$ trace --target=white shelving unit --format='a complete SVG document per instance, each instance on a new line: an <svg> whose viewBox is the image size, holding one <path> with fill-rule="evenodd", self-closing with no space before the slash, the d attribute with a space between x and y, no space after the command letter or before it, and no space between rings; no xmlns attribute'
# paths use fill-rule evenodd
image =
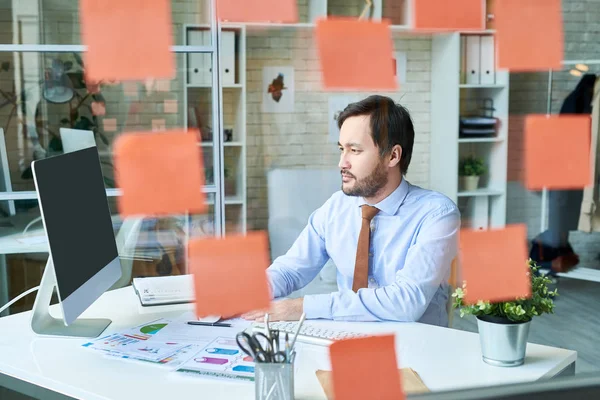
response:
<svg viewBox="0 0 600 400"><path fill-rule="evenodd" d="M222 82L218 97L221 104L223 132L211 132L212 127L206 126L207 121L212 121L212 116L206 113L213 109L205 102L210 101L213 87L205 83L205 79L190 75L199 73L210 74L211 70L202 72L202 66L212 64L192 55L185 58L184 85L184 122L186 127L204 125L199 127L203 133L202 140L199 144L203 150L206 168L213 164L213 180L206 183L221 182L216 189L215 201L210 201L209 205L221 209L214 215L223 215L221 223L216 226L222 226L222 234L246 233L247 227L247 183L246 160L246 24L222 24L218 32L220 61ZM208 25L184 25L184 36L187 45L191 45L190 38L196 33L209 31ZM226 34L232 34L234 39L223 39ZM231 137L224 132L231 130ZM219 179L214 179L216 174L219 174ZM233 45L233 49L224 47ZM227 77L227 72L234 76ZM219 90L216 85L214 90ZM207 177L208 182L211 173Z"/></svg>
<svg viewBox="0 0 600 400"><path fill-rule="evenodd" d="M306 5L307 9L307 18L294 23L264 22L251 22L242 24L246 27L251 28L282 28L305 29L314 29L316 20L322 17L335 15L330 8L330 4L328 0L308 0ZM386 1L391 2L397 2L397 0L372 0L370 10L366 18L379 22L382 18L393 19L390 28L393 32L398 32L405 31L410 29L409 22L411 21L412 9L412 0L405 0L398 3L402 9L397 18L390 18L384 11L384 5ZM363 7L366 3L362 0L346 0L349 4L349 6L356 5ZM299 3L299 12L301 5ZM355 18L359 15L353 15ZM355 4L350 3L355 2Z"/></svg>
<svg viewBox="0 0 600 400"><path fill-rule="evenodd" d="M431 118L432 122L430 183L432 189L444 193L458 204L462 215L462 224L463 228L483 229L503 227L506 222L506 193L508 138L509 75L507 71L495 70L494 83L466 83L463 78L464 52L461 45L463 37L475 35L493 37L494 31L487 30L480 32L450 33L433 36L432 55L432 93ZM475 111L484 99L492 99L494 110L493 116L497 118L496 135L489 137L459 137L460 116L485 115ZM481 177L478 190L473 191L462 191L459 185L458 167L460 159L470 155L474 155L483 159L487 172ZM495 64L494 60L484 60L489 63Z"/></svg>

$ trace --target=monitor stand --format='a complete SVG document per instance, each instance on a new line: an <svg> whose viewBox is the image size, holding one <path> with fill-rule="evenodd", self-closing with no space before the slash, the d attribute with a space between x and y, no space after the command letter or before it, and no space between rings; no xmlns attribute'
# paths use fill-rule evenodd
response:
<svg viewBox="0 0 600 400"><path fill-rule="evenodd" d="M109 319L79 319L67 326L62 319L53 317L50 313L49 307L54 289L57 286L54 268L51 258L49 256L33 308L32 313L31 326L34 332L40 335L92 338L98 337L112 321Z"/></svg>

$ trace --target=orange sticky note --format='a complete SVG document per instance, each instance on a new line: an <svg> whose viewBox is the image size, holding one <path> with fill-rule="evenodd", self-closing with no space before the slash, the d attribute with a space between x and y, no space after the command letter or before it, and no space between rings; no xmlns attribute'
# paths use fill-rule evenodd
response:
<svg viewBox="0 0 600 400"><path fill-rule="evenodd" d="M316 26L316 37L324 88L331 90L392 90L397 88L393 58L393 45L388 22L374 22L364 21L348 18L337 18L333 19L320 19Z"/></svg>
<svg viewBox="0 0 600 400"><path fill-rule="evenodd" d="M103 121L103 127L105 132L115 132L117 129L117 120L113 118L105 118Z"/></svg>
<svg viewBox="0 0 600 400"><path fill-rule="evenodd" d="M92 102L91 105L92 110L92 114L96 116L104 116L106 112L105 108L105 104L102 102Z"/></svg>
<svg viewBox="0 0 600 400"><path fill-rule="evenodd" d="M468 283L464 300L468 304L474 304L481 300L493 302L514 300L519 297L531 297L531 282L527 265L528 255L526 245L526 226L522 224L509 225L502 229L496 229L481 231L463 229L460 234L460 247L462 271L462 278Z"/></svg>
<svg viewBox="0 0 600 400"><path fill-rule="evenodd" d="M485 20L482 0L454 0L450 1L430 0L414 0L414 29L419 30L435 31L458 30L464 31L469 30L481 30L485 29Z"/></svg>
<svg viewBox="0 0 600 400"><path fill-rule="evenodd" d="M162 131L166 130L166 123L164 119L152 119L152 130L153 132Z"/></svg>
<svg viewBox="0 0 600 400"><path fill-rule="evenodd" d="M119 213L124 217L135 215L166 215L190 213L203 213L206 209L205 198L202 188L204 184L202 154L197 145L195 132L191 131L172 130L155 134L143 132L125 134L117 138L114 145L114 156L117 182L122 191L122 196L118 197Z"/></svg>
<svg viewBox="0 0 600 400"><path fill-rule="evenodd" d="M293 23L298 21L298 14L296 0L218 0L216 1L218 19L222 21L239 22L272 22Z"/></svg>
<svg viewBox="0 0 600 400"><path fill-rule="evenodd" d="M229 236L225 238L198 238L190 239L188 243L188 251L190 272L194 275L196 303L196 314L200 317L211 315L235 315L257 309L268 309L270 302L270 296L266 272L269 265L268 246L268 238L265 232L261 231L250 232L245 236Z"/></svg>
<svg viewBox="0 0 600 400"><path fill-rule="evenodd" d="M354 339L339 340L331 344L329 349L331 362L334 394L336 400L355 399L387 399L401 400L405 398L398 369L394 339L394 335L386 335Z"/></svg>
<svg viewBox="0 0 600 400"><path fill-rule="evenodd" d="M177 100L173 99L165 99L164 102L164 113L171 114L176 114L178 109L177 104Z"/></svg>
<svg viewBox="0 0 600 400"><path fill-rule="evenodd" d="M592 175L590 163L590 149L591 119L589 115L561 115L557 116L535 115L528 115L525 120L525 185L529 190L554 189L580 189L591 184Z"/></svg>
<svg viewBox="0 0 600 400"><path fill-rule="evenodd" d="M563 25L561 0L504 0L495 2L495 16L498 62L498 68L514 71L533 71L555 69L561 69L564 49L563 38Z"/></svg>
<svg viewBox="0 0 600 400"><path fill-rule="evenodd" d="M149 77L160 78L173 78L175 74L175 60L171 48L173 40L170 0L154 0L150 2L143 0L80 0L80 12L82 43L87 46L87 51L83 54L86 67L86 73L90 80L141 80Z"/></svg>

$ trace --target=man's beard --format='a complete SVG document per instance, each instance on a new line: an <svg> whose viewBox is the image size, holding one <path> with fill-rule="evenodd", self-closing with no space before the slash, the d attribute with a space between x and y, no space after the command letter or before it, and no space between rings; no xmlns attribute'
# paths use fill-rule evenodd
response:
<svg viewBox="0 0 600 400"><path fill-rule="evenodd" d="M378 164L368 176L358 181L355 176L347 172L342 171L342 175L347 175L351 177L356 181L352 188L345 188L342 182L342 191L349 196L360 196L366 198L374 197L388 182L387 169L383 162Z"/></svg>

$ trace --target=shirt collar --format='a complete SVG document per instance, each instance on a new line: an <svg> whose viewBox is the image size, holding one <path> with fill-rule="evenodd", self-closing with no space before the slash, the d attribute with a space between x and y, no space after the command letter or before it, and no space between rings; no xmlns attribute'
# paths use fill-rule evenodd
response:
<svg viewBox="0 0 600 400"><path fill-rule="evenodd" d="M409 188L409 184L403 176L401 184L389 195L378 203L376 204L369 204L377 208L381 211L387 214L392 215L396 214L400 206L408 193ZM363 205L368 204L365 200L363 197L358 197L358 205L359 207Z"/></svg>

